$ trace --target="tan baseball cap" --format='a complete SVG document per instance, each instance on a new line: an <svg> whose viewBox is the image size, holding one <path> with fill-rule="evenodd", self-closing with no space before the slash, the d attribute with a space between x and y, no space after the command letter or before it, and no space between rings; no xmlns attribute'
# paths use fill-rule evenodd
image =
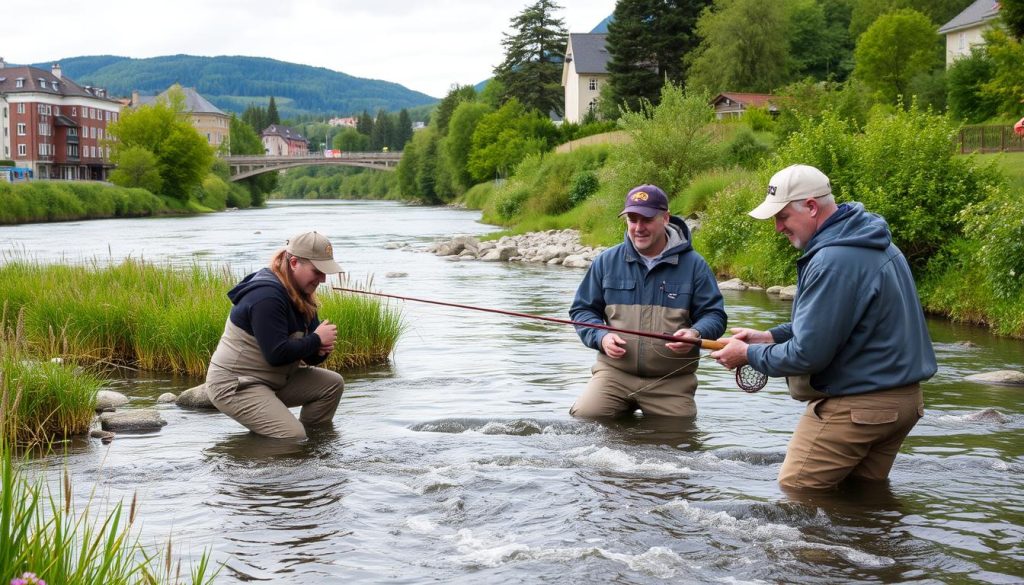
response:
<svg viewBox="0 0 1024 585"><path fill-rule="evenodd" d="M756 208L748 214L757 219L768 219L774 216L791 202L826 196L832 193L830 182L827 176L815 167L797 164L789 166L778 172L770 179L765 200Z"/></svg>
<svg viewBox="0 0 1024 585"><path fill-rule="evenodd" d="M341 268L335 261L333 257L333 248L329 240L323 235L315 231L311 231L293 236L286 241L286 251L293 255L310 261L317 269L326 274L336 274L342 272Z"/></svg>

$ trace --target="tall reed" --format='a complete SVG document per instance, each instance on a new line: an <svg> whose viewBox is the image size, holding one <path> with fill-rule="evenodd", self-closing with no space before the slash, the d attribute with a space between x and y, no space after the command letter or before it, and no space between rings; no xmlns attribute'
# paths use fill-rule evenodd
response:
<svg viewBox="0 0 1024 585"><path fill-rule="evenodd" d="M133 529L138 508L134 497L127 511L120 501L104 512L99 512L92 493L81 511L74 501L71 477L66 471L59 487L49 487L41 477L33 479L26 478L8 444L0 437L0 579L4 583L29 571L50 585L167 584L212 584L217 572L210 564L209 553L205 551L183 576L180 562L174 562L169 541L163 555L144 548Z"/></svg>
<svg viewBox="0 0 1024 585"><path fill-rule="evenodd" d="M62 357L80 364L124 364L144 369L201 376L205 373L209 359L218 342L231 306L226 294L238 281L228 270L195 265L182 270L129 259L115 266L83 265L45 265L15 258L0 267L0 294L15 312L24 309L24 333L27 345L36 353L48 352L45 357ZM338 325L339 337L335 345L340 349L328 363L328 367L343 368L387 361L401 331L400 312L377 300L325 293L320 315Z"/></svg>

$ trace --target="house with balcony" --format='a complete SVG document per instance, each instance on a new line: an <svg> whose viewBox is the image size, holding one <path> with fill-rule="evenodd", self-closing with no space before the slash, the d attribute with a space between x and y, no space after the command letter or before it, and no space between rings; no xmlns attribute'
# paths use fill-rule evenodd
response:
<svg viewBox="0 0 1024 585"><path fill-rule="evenodd" d="M260 134L266 154L270 156L303 156L309 154L309 144L307 139L293 129L279 124L269 126Z"/></svg>
<svg viewBox="0 0 1024 585"><path fill-rule="evenodd" d="M36 179L105 180L114 165L110 161L110 148L106 143L108 125L119 118L122 104L108 96L105 89L81 85L63 75L59 64L54 64L49 71L29 66L9 66L0 58L0 134L0 158L14 161L17 166L31 169Z"/></svg>
<svg viewBox="0 0 1024 585"><path fill-rule="evenodd" d="M597 108L601 88L608 80L607 66L609 55L606 46L607 33L570 33L563 62L562 85L564 89L564 122L579 123L588 113Z"/></svg>
<svg viewBox="0 0 1024 585"><path fill-rule="evenodd" d="M999 4L997 0L976 0L951 20L938 29L938 34L946 37L946 67L949 68L955 60L970 55L972 47L985 44L983 36L984 31L990 27L998 16Z"/></svg>

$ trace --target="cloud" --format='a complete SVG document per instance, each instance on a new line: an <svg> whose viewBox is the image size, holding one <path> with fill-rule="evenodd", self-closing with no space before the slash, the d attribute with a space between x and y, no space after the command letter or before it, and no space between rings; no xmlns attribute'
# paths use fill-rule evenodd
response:
<svg viewBox="0 0 1024 585"><path fill-rule="evenodd" d="M299 0L292 2L264 0L180 0L150 4L117 0L104 0L86 5L65 0L54 0L46 5L49 13L69 15L75 34L39 35L38 30L15 18L0 19L0 38L5 40L2 57L12 64L54 61L64 57L107 54L140 58L174 54L256 56L328 68L358 77L388 80L436 97L444 96L452 84L475 84L490 77L493 69L503 58L502 37L510 31L510 21L528 5L496 0L442 0L430 3L408 0L371 1L361 0ZM571 0L559 3L565 8L558 12L570 32L588 32L614 9L615 0Z"/></svg>

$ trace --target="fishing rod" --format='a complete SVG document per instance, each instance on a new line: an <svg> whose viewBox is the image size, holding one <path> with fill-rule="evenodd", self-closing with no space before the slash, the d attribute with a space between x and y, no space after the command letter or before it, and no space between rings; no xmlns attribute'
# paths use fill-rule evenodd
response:
<svg viewBox="0 0 1024 585"><path fill-rule="evenodd" d="M698 346L702 349L718 350L725 347L726 342L720 341L677 337L670 334L624 329L596 323L590 323L484 307L405 296L334 286L333 290L437 305L531 319L555 323L596 329L674 342L680 342ZM749 393L757 392L767 384L768 376L747 365L736 368L735 377L738 387Z"/></svg>
<svg viewBox="0 0 1024 585"><path fill-rule="evenodd" d="M673 342L680 342L699 346L703 349L716 350L724 348L726 344L720 341L678 337L669 334L618 328L602 324L590 323L537 315L484 307L397 295L334 286L334 290L396 299L451 307L532 319L568 325L598 329L613 332L634 335Z"/></svg>

